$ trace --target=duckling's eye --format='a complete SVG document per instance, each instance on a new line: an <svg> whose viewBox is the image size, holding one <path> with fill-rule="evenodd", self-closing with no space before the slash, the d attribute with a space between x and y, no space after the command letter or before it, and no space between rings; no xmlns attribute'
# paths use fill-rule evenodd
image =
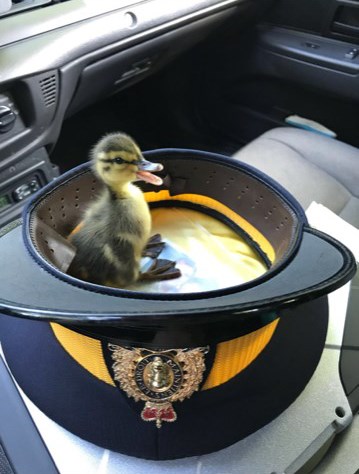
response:
<svg viewBox="0 0 359 474"><path fill-rule="evenodd" d="M113 159L113 162L117 164L121 164L125 163L125 160L119 157L117 157Z"/></svg>

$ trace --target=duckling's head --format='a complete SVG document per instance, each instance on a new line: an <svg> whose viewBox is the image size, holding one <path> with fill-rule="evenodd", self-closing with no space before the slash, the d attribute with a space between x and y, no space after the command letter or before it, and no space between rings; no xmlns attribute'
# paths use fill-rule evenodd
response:
<svg viewBox="0 0 359 474"><path fill-rule="evenodd" d="M163 165L156 163L152 163L144 159L140 149L134 140L126 134L118 132L109 134L103 137L94 147L91 154L93 164L93 168L102 181L109 186L113 188L118 188L136 180L143 180L156 185L162 184L162 179L154 175L149 171L159 171L163 169Z"/></svg>

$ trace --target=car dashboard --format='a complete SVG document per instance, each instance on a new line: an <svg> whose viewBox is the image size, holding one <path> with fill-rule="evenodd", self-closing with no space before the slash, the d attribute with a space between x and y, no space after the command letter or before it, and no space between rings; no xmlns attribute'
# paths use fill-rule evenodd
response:
<svg viewBox="0 0 359 474"><path fill-rule="evenodd" d="M1 15L0 59L0 226L10 222L18 216L27 198L59 174L59 169L50 162L48 153L58 139L64 119L91 104L132 85L169 63L177 56L200 41L235 12L245 16L268 1L256 2L249 0L184 0L180 2L168 2L164 0L136 1L124 0L108 0L100 2L92 0L68 0L64 2L54 4L31 2L31 9L19 10L20 3L13 4L11 9Z"/></svg>

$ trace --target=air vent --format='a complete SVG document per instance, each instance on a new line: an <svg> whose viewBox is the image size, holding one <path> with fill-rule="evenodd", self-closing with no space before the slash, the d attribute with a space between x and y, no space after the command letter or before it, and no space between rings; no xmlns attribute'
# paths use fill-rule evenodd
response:
<svg viewBox="0 0 359 474"><path fill-rule="evenodd" d="M56 104L57 96L57 78L55 74L54 74L40 80L39 82L45 106L48 107L52 106Z"/></svg>

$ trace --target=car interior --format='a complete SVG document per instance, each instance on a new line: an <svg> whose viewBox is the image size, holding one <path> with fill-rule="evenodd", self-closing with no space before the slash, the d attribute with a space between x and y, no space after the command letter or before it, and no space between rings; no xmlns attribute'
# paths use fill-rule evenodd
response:
<svg viewBox="0 0 359 474"><path fill-rule="evenodd" d="M0 0L0 233L19 219L26 203L40 190L73 168L88 161L92 146L107 133L122 131L134 137L142 150L175 149L199 150L231 157L268 175L290 192L306 210L313 200L320 203L355 228L359 228L359 2L355 0L141 0ZM352 281L347 314L346 338L327 342L327 348L340 345L340 379L353 414L353 422L329 442L321 443L317 433L307 451L306 463L288 461L288 473L358 473L359 409L359 339L358 334L359 282L358 273ZM0 473L31 473L16 465L0 427ZM238 465L220 474L241 473L272 474L257 467L245 471ZM173 468L185 473L178 459ZM322 397L330 397L323 384Z"/></svg>

